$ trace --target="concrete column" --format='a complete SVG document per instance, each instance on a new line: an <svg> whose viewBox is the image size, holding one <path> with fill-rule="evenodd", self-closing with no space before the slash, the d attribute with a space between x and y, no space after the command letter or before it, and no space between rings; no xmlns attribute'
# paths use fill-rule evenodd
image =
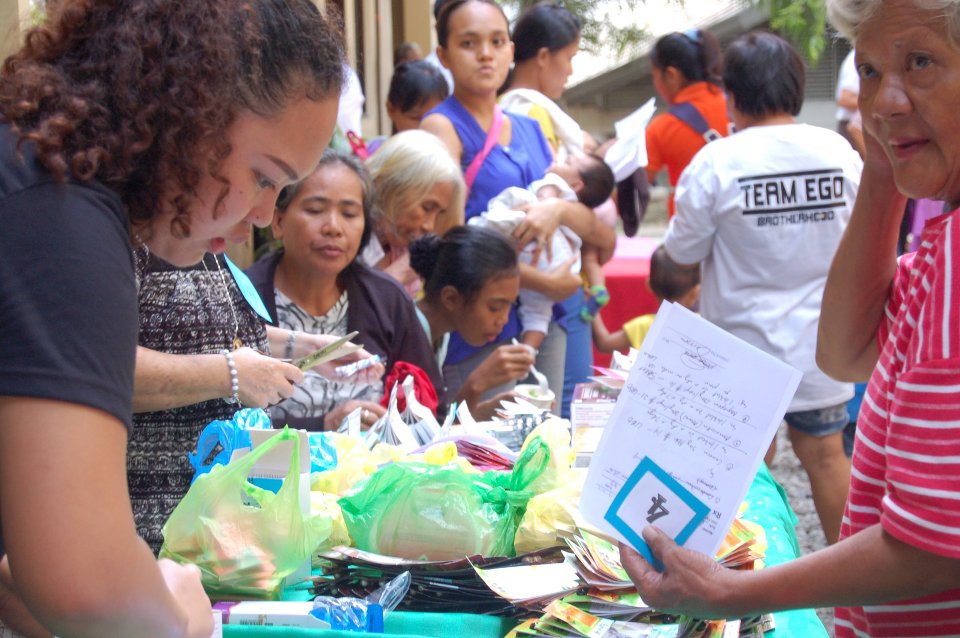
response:
<svg viewBox="0 0 960 638"><path fill-rule="evenodd" d="M436 39L432 13L432 0L406 0L404 5L403 26L404 40L415 42L419 45L425 56L436 48Z"/></svg>
<svg viewBox="0 0 960 638"><path fill-rule="evenodd" d="M0 59L4 59L19 49L23 32L29 25L30 0L0 0Z"/></svg>

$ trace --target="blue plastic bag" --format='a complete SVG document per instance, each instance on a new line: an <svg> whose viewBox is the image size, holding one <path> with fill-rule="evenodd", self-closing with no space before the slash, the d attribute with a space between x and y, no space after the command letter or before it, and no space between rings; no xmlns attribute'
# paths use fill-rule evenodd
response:
<svg viewBox="0 0 960 638"><path fill-rule="evenodd" d="M202 431L198 438L196 453L188 453L188 459L195 472L192 483L201 475L208 473L216 464L227 465L235 450L252 447L248 429L271 429L272 425L269 417L263 409L244 408L236 412L231 420L216 420L209 423ZM220 450L210 459L212 454L219 444Z"/></svg>
<svg viewBox="0 0 960 638"><path fill-rule="evenodd" d="M333 469L338 465L338 460L336 448L331 438L331 433L323 432L309 432L308 437L311 460L311 472L320 472Z"/></svg>

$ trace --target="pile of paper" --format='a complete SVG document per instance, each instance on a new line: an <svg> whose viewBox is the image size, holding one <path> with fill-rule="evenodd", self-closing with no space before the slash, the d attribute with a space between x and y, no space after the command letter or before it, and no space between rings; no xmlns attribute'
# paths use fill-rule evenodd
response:
<svg viewBox="0 0 960 638"><path fill-rule="evenodd" d="M541 564L488 568L474 567L477 573L486 585L499 596L510 601L514 605L539 609L565 595L576 591L582 585L578 577L576 569L570 560L557 563Z"/></svg>
<svg viewBox="0 0 960 638"><path fill-rule="evenodd" d="M510 558L490 558L479 556L447 561L417 561L379 555L349 547L341 546L319 555L323 575L313 578L312 592L316 595L363 597L404 571L410 571L412 580L410 590L399 607L402 611L455 612L520 617L528 616L530 612L498 595L484 582L476 568L493 571L497 568L517 566L545 566L563 561L558 548L533 552Z"/></svg>
<svg viewBox="0 0 960 638"><path fill-rule="evenodd" d="M540 618L526 620L507 634L507 638L541 637L580 638L762 638L765 633L773 629L772 616L768 615L747 620L698 620L684 617L679 619L665 615L645 614L634 614L634 621L601 616L579 602L575 595L551 603Z"/></svg>
<svg viewBox="0 0 960 638"><path fill-rule="evenodd" d="M618 351L614 351L612 355L610 367L592 366L599 374L588 378L606 387L615 390L619 390L623 388L634 365L639 351L631 347L628 354L624 354Z"/></svg>
<svg viewBox="0 0 960 638"><path fill-rule="evenodd" d="M756 569L762 567L762 559L766 550L766 537L763 528L757 524L741 518L736 518L728 529L715 558L721 566L737 569Z"/></svg>
<svg viewBox="0 0 960 638"><path fill-rule="evenodd" d="M561 535L575 558L576 568L582 580L591 587L601 591L614 591L633 587L633 583L621 565L618 547L609 540L579 527L573 533Z"/></svg>
<svg viewBox="0 0 960 638"><path fill-rule="evenodd" d="M618 546L608 537L583 528L560 530L560 536L571 552L562 552L568 564L574 568L581 581L590 588L560 597L545 605L541 618L528 620L513 630L510 636L542 636L608 638L630 636L656 638L723 638L743 636L761 636L772 627L772 617L766 616L743 620L701 620L664 614L648 606L637 592L621 564ZM766 544L763 529L753 523L737 518L730 527L715 558L720 565L731 568L750 569L761 567ZM520 586L500 585L498 594L517 597Z"/></svg>
<svg viewBox="0 0 960 638"><path fill-rule="evenodd" d="M664 622L643 622L632 620L621 620L597 615L585 610L582 604L576 604L573 596L549 604L540 618L525 621L508 633L506 638L515 638L539 636L582 638L677 638L695 634L681 634L681 626L673 622L673 618L663 617ZM705 636L709 634L696 634Z"/></svg>
<svg viewBox="0 0 960 638"><path fill-rule="evenodd" d="M482 471L495 470L508 471L513 468L516 457L516 453L508 449L495 439L488 439L492 442L483 441L468 435L456 437L455 443L458 454L476 468Z"/></svg>
<svg viewBox="0 0 960 638"><path fill-rule="evenodd" d="M407 376L402 384L395 384L391 390L386 413L363 436L368 448L372 449L378 442L398 446L408 452L434 440L440 435L441 427L430 409L419 403L415 397L413 376ZM405 410L401 413L398 408L398 387L402 391L406 401ZM340 429L354 435L359 435L359 432L351 432L350 424L355 423L347 417ZM355 420L357 429L360 421Z"/></svg>

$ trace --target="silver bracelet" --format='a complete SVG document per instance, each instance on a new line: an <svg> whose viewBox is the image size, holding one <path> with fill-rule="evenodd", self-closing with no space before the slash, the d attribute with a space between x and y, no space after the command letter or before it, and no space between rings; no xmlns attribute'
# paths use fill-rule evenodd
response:
<svg viewBox="0 0 960 638"><path fill-rule="evenodd" d="M224 348L221 353L226 359L229 371L231 388L230 388L232 396L225 399L229 402L232 402L238 406L240 405L239 392L239 383L237 369L234 357L232 352Z"/></svg>
<svg viewBox="0 0 960 638"><path fill-rule="evenodd" d="M291 330L287 340L285 351L285 359L293 359L293 351L296 340L301 331L298 330Z"/></svg>

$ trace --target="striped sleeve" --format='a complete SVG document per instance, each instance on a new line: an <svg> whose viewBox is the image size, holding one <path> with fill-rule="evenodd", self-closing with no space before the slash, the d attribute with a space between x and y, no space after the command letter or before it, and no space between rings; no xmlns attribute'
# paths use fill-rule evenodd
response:
<svg viewBox="0 0 960 638"><path fill-rule="evenodd" d="M886 443L888 492L883 501L882 525L887 532L907 543L929 552L960 559L960 359L954 358L923 363L901 376L891 399L890 421Z"/></svg>
<svg viewBox="0 0 960 638"><path fill-rule="evenodd" d="M888 494L883 501L882 524L887 531L905 542L930 552L960 559L960 308L955 300L958 275L953 248L959 227L951 220L943 229L941 250L932 250L934 245L922 246L910 268L914 274L907 289L901 291L903 307L900 315L915 335L911 340L895 338L895 356L904 368L889 396L890 416L886 445Z"/></svg>
<svg viewBox="0 0 960 638"><path fill-rule="evenodd" d="M915 253L909 253L899 258L897 269L891 284L891 290L884 308L884 315L878 327L876 336L877 340L878 350L882 349L888 338L892 327L896 321L896 317L905 297L905 291L909 284L911 267Z"/></svg>

